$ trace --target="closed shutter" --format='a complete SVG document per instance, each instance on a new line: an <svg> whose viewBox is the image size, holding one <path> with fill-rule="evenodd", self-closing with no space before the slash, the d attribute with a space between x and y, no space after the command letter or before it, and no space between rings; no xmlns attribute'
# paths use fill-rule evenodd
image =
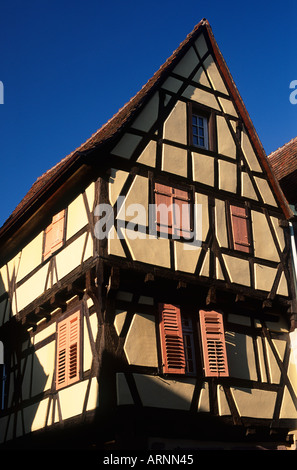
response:
<svg viewBox="0 0 297 470"><path fill-rule="evenodd" d="M190 200L188 191L181 190L173 188L173 191L174 213L173 230L176 235L186 237L184 238L189 238L191 229L190 216Z"/></svg>
<svg viewBox="0 0 297 470"><path fill-rule="evenodd" d="M172 214L172 188L168 186L157 183L155 185L155 194L156 216L156 221L157 231L165 233L172 234L173 219Z"/></svg>
<svg viewBox="0 0 297 470"><path fill-rule="evenodd" d="M210 377L218 377L229 376L227 360L226 348L223 321L223 317L221 313L214 311L205 311L201 310L199 313L203 353L205 376Z"/></svg>
<svg viewBox="0 0 297 470"><path fill-rule="evenodd" d="M51 254L63 246L64 240L65 213L65 210L63 210L57 214L52 218L52 222L45 230L45 236L44 247L43 260L47 259Z"/></svg>
<svg viewBox="0 0 297 470"><path fill-rule="evenodd" d="M235 205L230 205L231 221L232 226L233 244L233 248L241 251L249 253L250 251L250 244L248 232L248 218L245 207L233 206Z"/></svg>
<svg viewBox="0 0 297 470"><path fill-rule="evenodd" d="M75 382L79 379L79 372L80 350L79 344L80 338L80 316L79 311L73 314L58 324L57 349L57 361L56 384L57 389Z"/></svg>
<svg viewBox="0 0 297 470"><path fill-rule="evenodd" d="M57 214L53 217L52 224L52 252L56 251L58 249L63 245L64 233L64 228L65 210L63 210Z"/></svg>
<svg viewBox="0 0 297 470"><path fill-rule="evenodd" d="M177 306L169 304L159 304L160 331L163 366L163 372L166 373L185 374L185 359L183 337L181 319L180 308Z"/></svg>
<svg viewBox="0 0 297 470"><path fill-rule="evenodd" d="M51 254L52 242L52 224L51 224L45 229L44 236L44 247L43 258L44 260L48 258Z"/></svg>
<svg viewBox="0 0 297 470"><path fill-rule="evenodd" d="M169 186L156 183L155 188L156 221L157 229L160 233L164 232L169 234L173 234L179 237L183 236L189 238L191 229L190 216L190 199L188 191L177 189Z"/></svg>

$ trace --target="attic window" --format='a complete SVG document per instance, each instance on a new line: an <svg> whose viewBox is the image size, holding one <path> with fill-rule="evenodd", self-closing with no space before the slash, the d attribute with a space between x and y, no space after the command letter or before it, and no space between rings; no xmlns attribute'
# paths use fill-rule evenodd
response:
<svg viewBox="0 0 297 470"><path fill-rule="evenodd" d="M51 224L45 229L44 233L44 237L43 260L45 260L50 257L53 253L63 246L64 242L65 214L65 210L63 210L53 216Z"/></svg>
<svg viewBox="0 0 297 470"><path fill-rule="evenodd" d="M208 149L209 145L208 144L208 121L206 117L198 114L192 114L192 141L193 145L204 149Z"/></svg>

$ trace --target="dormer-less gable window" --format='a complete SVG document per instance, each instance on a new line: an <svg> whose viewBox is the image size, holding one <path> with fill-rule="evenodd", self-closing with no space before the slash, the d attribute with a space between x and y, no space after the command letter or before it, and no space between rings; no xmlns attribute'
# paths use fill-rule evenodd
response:
<svg viewBox="0 0 297 470"><path fill-rule="evenodd" d="M197 114L192 114L192 141L193 145L204 149L208 149L209 148L208 137L208 119L204 116Z"/></svg>
<svg viewBox="0 0 297 470"><path fill-rule="evenodd" d="M53 253L63 246L64 242L65 222L65 210L60 211L60 212L53 216L51 224L45 229L44 234L44 242L43 257L43 261L50 257Z"/></svg>

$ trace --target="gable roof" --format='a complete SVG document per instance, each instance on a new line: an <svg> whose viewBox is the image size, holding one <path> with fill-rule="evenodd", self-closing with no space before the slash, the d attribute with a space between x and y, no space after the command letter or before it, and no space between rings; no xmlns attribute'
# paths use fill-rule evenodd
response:
<svg viewBox="0 0 297 470"><path fill-rule="evenodd" d="M152 95L159 84L165 80L169 73L199 34L203 31L209 39L220 70L227 84L255 148L271 182L276 197L280 204L286 217L291 218L293 214L272 171L265 153L251 120L223 57L214 38L209 22L203 18L167 60L139 92L124 106L104 125L96 132L83 144L38 178L31 188L6 221L0 230L0 239L18 221L23 217L26 217L26 213L33 205L37 203L39 198L50 190L53 185L70 167L98 149L103 145L116 138L122 130L131 120L135 115L146 103Z"/></svg>

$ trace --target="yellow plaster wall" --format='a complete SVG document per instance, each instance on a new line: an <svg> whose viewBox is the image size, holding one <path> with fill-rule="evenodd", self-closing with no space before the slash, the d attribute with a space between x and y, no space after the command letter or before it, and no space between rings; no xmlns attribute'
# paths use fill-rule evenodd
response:
<svg viewBox="0 0 297 470"><path fill-rule="evenodd" d="M187 144L187 104L181 101L177 101L175 106L164 123L164 130L163 132L164 138L169 140L183 144Z"/></svg>
<svg viewBox="0 0 297 470"><path fill-rule="evenodd" d="M81 229L88 224L87 214L82 194L80 194L68 207L67 219L66 230L66 238L67 240L74 235Z"/></svg>
<svg viewBox="0 0 297 470"><path fill-rule="evenodd" d="M157 351L156 334L156 328L154 316L140 313L136 313L133 317L130 327L128 331L124 345L124 349L129 364L150 367L157 367L158 365Z"/></svg>
<svg viewBox="0 0 297 470"><path fill-rule="evenodd" d="M186 177L187 175L187 150L167 144L163 144L162 151L162 170L171 173L181 176Z"/></svg>
<svg viewBox="0 0 297 470"><path fill-rule="evenodd" d="M201 154L192 151L193 178L193 180L210 186L214 186L214 158L210 156Z"/></svg>
<svg viewBox="0 0 297 470"><path fill-rule="evenodd" d="M158 115L159 98L158 93L155 93L154 95L149 102L144 108L139 115L135 120L132 125L133 128L143 131L149 131L153 124L156 122Z"/></svg>
<svg viewBox="0 0 297 470"><path fill-rule="evenodd" d="M218 153L222 154L234 159L236 158L236 146L233 137L229 128L226 120L224 116L217 116L217 129L218 149Z"/></svg>
<svg viewBox="0 0 297 470"><path fill-rule="evenodd" d="M132 257L134 260L146 263L169 268L170 266L170 251L169 240L164 238L159 238L145 234L143 238L135 237L135 232L127 229L123 231L125 235L125 239L130 250Z"/></svg>
<svg viewBox="0 0 297 470"><path fill-rule="evenodd" d="M229 371L230 376L233 377L252 380L257 380L257 375L254 352L253 341L252 336L230 331L226 331L225 335L226 341L227 352Z"/></svg>
<svg viewBox="0 0 297 470"><path fill-rule="evenodd" d="M231 388L232 394L236 404L236 406L240 416L246 417L250 417L266 419L272 419L277 395L277 392L260 390L256 389L241 388L237 387L238 388Z"/></svg>
<svg viewBox="0 0 297 470"><path fill-rule="evenodd" d="M280 261L278 253L267 221L266 217L264 213L252 210L251 213L253 235L254 245L254 252L256 257L265 259L273 261Z"/></svg>
<svg viewBox="0 0 297 470"><path fill-rule="evenodd" d="M43 231L38 236L33 239L29 244L24 247L21 253L21 258L19 267L17 275L17 282L23 278L28 274L41 263L42 258L43 240Z"/></svg>
<svg viewBox="0 0 297 470"><path fill-rule="evenodd" d="M133 374L140 397L143 404L145 406L185 410L189 410L191 403L195 386L195 379L185 378L178 380L166 379L156 376L150 376L142 374Z"/></svg>

